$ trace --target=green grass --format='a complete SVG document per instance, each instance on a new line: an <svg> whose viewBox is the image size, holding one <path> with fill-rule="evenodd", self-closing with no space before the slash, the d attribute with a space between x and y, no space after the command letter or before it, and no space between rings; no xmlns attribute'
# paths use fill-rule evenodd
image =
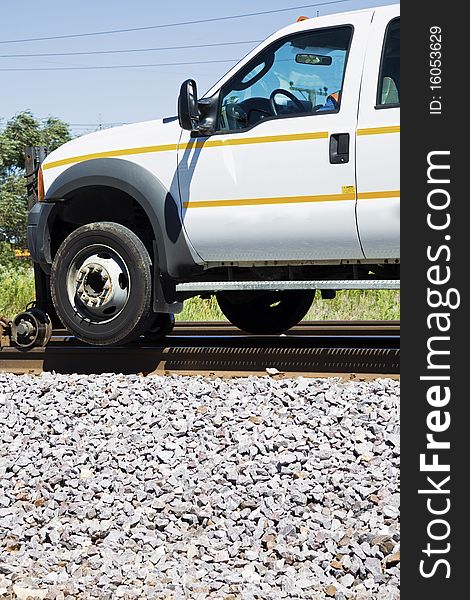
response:
<svg viewBox="0 0 470 600"><path fill-rule="evenodd" d="M203 300L199 297L192 298L184 302L183 311L175 316L177 321L203 321L226 320L219 308L216 300L214 296L213 296L206 300Z"/></svg>
<svg viewBox="0 0 470 600"><path fill-rule="evenodd" d="M0 315L5 316L10 319L17 313L25 309L26 305L33 300L35 295L34 286L34 279L32 269L20 267L0 267Z"/></svg>
<svg viewBox="0 0 470 600"><path fill-rule="evenodd" d="M334 300L322 300L319 291L306 318L312 320L398 320L400 316L400 300L398 291L355 291L340 291ZM0 314L11 319L15 314L25 309L26 305L34 299L34 283L32 270L24 267L0 267ZM206 300L196 297L185 302L183 312L175 316L178 321L202 321L225 320L214 297Z"/></svg>
<svg viewBox="0 0 470 600"><path fill-rule="evenodd" d="M400 320L400 299L398 291L379 290L373 291L351 290L353 291L340 291L334 300L322 300L319 291L306 317L306 320ZM186 301L182 313L175 316L178 321L197 321L226 320L221 312L214 297L207 300L203 300L197 297Z"/></svg>
<svg viewBox="0 0 470 600"><path fill-rule="evenodd" d="M319 291L306 318L308 320L400 320L400 295L399 291L393 290L351 290L337 292L336 298L332 300L322 300Z"/></svg>

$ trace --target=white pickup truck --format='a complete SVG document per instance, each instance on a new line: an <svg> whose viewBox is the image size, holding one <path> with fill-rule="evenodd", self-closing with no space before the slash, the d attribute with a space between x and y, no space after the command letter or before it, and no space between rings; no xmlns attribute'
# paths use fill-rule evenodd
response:
<svg viewBox="0 0 470 600"><path fill-rule="evenodd" d="M30 209L28 227L29 248L48 298L41 299L45 308L56 313L70 332L86 342L104 345L125 343L141 335L158 336L168 331L184 300L192 296L216 294L221 310L233 324L250 333L268 334L285 331L304 318L318 288L327 299L335 289L397 287L399 278L399 164L400 29L398 5L308 19L304 18L272 35L246 56L199 100L193 79L182 83L177 117L128 125L87 135L68 142L47 156L39 172L39 201Z"/></svg>

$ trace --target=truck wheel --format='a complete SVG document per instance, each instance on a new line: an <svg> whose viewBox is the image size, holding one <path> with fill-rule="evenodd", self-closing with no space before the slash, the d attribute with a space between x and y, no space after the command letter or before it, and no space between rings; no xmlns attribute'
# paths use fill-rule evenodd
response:
<svg viewBox="0 0 470 600"><path fill-rule="evenodd" d="M145 331L144 336L145 340L149 342L156 342L160 341L173 330L175 323L175 318L173 314L165 313L154 314L151 324L151 326Z"/></svg>
<svg viewBox="0 0 470 600"><path fill-rule="evenodd" d="M307 313L314 299L315 291L305 290L287 290L289 291L249 292L229 292L217 294L217 301L222 312L231 323L245 332L253 334L276 334L284 332L300 322Z"/></svg>
<svg viewBox="0 0 470 600"><path fill-rule="evenodd" d="M78 338L88 343L102 346L127 343L145 332L150 320L152 299L152 273L150 257L143 243L132 231L117 223L103 222L81 226L64 240L53 261L51 273L51 294L56 311L66 328Z"/></svg>

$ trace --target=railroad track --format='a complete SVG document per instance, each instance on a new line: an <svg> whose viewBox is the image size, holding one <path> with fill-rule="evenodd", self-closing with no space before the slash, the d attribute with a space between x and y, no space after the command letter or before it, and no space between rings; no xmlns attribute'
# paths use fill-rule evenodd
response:
<svg viewBox="0 0 470 600"><path fill-rule="evenodd" d="M277 369L279 377L291 375L318 376L335 375L370 378L379 375L397 376L399 372L399 346L400 326L398 321L352 322L304 322L283 335L269 336L247 335L225 322L179 322L163 343L153 344L143 341L121 347L104 348L86 345L68 335L65 330L55 330L48 346L25 351L7 346L0 350L0 370L17 374L50 371L61 373L94 373L193 374L224 376L251 375L266 375L266 369Z"/></svg>

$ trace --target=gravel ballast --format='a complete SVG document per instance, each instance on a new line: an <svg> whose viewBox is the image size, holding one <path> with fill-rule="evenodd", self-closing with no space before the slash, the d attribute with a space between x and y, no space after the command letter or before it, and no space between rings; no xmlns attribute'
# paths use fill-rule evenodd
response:
<svg viewBox="0 0 470 600"><path fill-rule="evenodd" d="M362 382L333 379L242 378L227 380L177 376L69 375L16 376L0 373L0 598L103 599L247 599L316 598L399 600L399 382L387 379Z"/></svg>

